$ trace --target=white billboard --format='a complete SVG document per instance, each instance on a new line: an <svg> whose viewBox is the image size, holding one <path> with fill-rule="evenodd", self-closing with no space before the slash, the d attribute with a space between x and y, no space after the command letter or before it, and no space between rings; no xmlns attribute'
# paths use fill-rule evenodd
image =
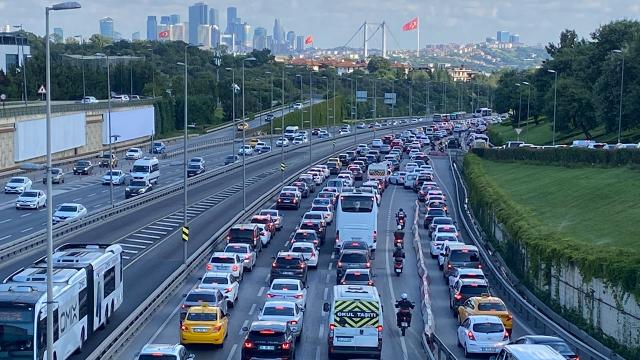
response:
<svg viewBox="0 0 640 360"><path fill-rule="evenodd" d="M16 130L14 133L14 161L18 162L39 157L46 155L46 118L33 119L35 120L21 121L16 122ZM84 112L74 114L52 117L51 128L52 152L54 153L75 148L81 147L86 145L86 117Z"/></svg>
<svg viewBox="0 0 640 360"><path fill-rule="evenodd" d="M113 142L119 142L151 136L154 132L155 120L155 114L153 105L146 107L123 111L111 111L111 135L118 137ZM103 113L103 134L102 138L103 144L109 144L109 117L108 113Z"/></svg>

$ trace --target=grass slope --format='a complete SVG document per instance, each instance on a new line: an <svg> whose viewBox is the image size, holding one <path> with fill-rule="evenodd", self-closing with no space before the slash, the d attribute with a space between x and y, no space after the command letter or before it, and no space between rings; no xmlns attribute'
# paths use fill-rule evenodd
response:
<svg viewBox="0 0 640 360"><path fill-rule="evenodd" d="M537 126L532 122L522 126L522 131L519 138L522 141L536 145L551 145L553 141L552 125L550 122L542 121ZM517 135L514 129L509 123L505 123L491 126L491 132L496 135L501 140L495 145L502 145L502 142L517 140ZM603 125L591 131L594 140L611 144L617 143L617 132L606 134ZM581 132L575 132L570 134L556 133L556 144L571 144L573 140L586 139L585 135ZM622 142L627 142L636 143L640 141L640 129L631 129L622 132L621 135Z"/></svg>

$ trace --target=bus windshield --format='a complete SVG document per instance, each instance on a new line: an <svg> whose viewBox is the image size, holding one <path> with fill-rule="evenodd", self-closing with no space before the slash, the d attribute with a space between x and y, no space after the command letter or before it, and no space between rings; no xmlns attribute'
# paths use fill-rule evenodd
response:
<svg viewBox="0 0 640 360"><path fill-rule="evenodd" d="M136 165L134 166L133 167L132 172L137 173L145 173L150 172L149 167L150 166Z"/></svg>
<svg viewBox="0 0 640 360"><path fill-rule="evenodd" d="M33 359L34 345L34 315L33 305L24 304L0 303L0 358L15 359Z"/></svg>
<svg viewBox="0 0 640 360"><path fill-rule="evenodd" d="M370 196L351 196L347 195L341 197L340 203L341 207L341 211L346 212L372 212L374 205L374 198Z"/></svg>

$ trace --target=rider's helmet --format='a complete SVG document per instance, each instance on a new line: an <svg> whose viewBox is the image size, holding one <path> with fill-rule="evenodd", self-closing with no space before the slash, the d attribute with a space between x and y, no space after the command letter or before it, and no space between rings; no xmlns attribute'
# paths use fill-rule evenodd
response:
<svg viewBox="0 0 640 360"><path fill-rule="evenodd" d="M399 212L404 212L402 208L401 209L400 207Z"/></svg>
<svg viewBox="0 0 640 360"><path fill-rule="evenodd" d="M398 225L397 228L399 231L402 230L402 226L400 225Z"/></svg>
<svg viewBox="0 0 640 360"><path fill-rule="evenodd" d="M402 293L401 295L401 299L406 300L408 299L408 295L406 293Z"/></svg>

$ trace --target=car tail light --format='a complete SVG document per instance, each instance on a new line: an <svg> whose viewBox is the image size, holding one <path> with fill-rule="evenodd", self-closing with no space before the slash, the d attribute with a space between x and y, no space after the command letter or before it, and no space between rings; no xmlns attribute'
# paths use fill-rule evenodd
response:
<svg viewBox="0 0 640 360"><path fill-rule="evenodd" d="M451 269L452 267L451 263L450 265L449 263L447 266L448 269Z"/></svg>
<svg viewBox="0 0 640 360"><path fill-rule="evenodd" d="M478 268L482 268L482 265L480 264L478 264Z"/></svg>
<svg viewBox="0 0 640 360"><path fill-rule="evenodd" d="M295 197L293 200L293 203L297 203L297 199Z"/></svg>
<svg viewBox="0 0 640 360"><path fill-rule="evenodd" d="M303 269L305 268L306 264L307 263L303 262L300 264L300 268Z"/></svg>
<svg viewBox="0 0 640 360"><path fill-rule="evenodd" d="M509 314L507 317L508 320L512 320L513 318L513 316Z"/></svg>
<svg viewBox="0 0 640 360"><path fill-rule="evenodd" d="M273 268L277 268L278 267L276 262L273 262L272 265Z"/></svg>
<svg viewBox="0 0 640 360"><path fill-rule="evenodd" d="M282 202L282 199L280 198L279 197L277 201L279 202Z"/></svg>
<svg viewBox="0 0 640 360"><path fill-rule="evenodd" d="M291 348L291 343L289 342L283 342L281 345L282 349L285 350L290 350Z"/></svg>
<svg viewBox="0 0 640 360"><path fill-rule="evenodd" d="M303 297L303 295L301 294L298 294L294 295L294 298L298 299L302 299Z"/></svg>
<svg viewBox="0 0 640 360"><path fill-rule="evenodd" d="M216 326L213 326L212 330L214 331L212 332L217 332L221 330L222 326L223 325L215 325Z"/></svg>
<svg viewBox="0 0 640 360"><path fill-rule="evenodd" d="M369 286L373 286L374 282L373 284L373 281L369 280L368 283Z"/></svg>
<svg viewBox="0 0 640 360"><path fill-rule="evenodd" d="M270 293L268 293L267 296L267 298L273 298L276 296Z"/></svg>
<svg viewBox="0 0 640 360"><path fill-rule="evenodd" d="M243 347L247 349L252 349L254 347L254 343L250 340L245 340L243 344Z"/></svg>
<svg viewBox="0 0 640 360"><path fill-rule="evenodd" d="M378 339L381 340L382 338L383 331L383 327L382 325L378 325L377 327L378 335Z"/></svg>
<svg viewBox="0 0 640 360"><path fill-rule="evenodd" d="M225 293L228 293L232 291L233 289L230 287L225 289Z"/></svg>
<svg viewBox="0 0 640 360"><path fill-rule="evenodd" d="M292 320L288 322L290 325L297 325L298 321L294 320Z"/></svg>
<svg viewBox="0 0 640 360"><path fill-rule="evenodd" d="M456 293L454 296L454 297L456 300L460 300L462 297L463 296L459 293Z"/></svg>
<svg viewBox="0 0 640 360"><path fill-rule="evenodd" d="M239 268L237 264L236 266L235 263L232 267L232 271L238 271Z"/></svg>
<svg viewBox="0 0 640 360"><path fill-rule="evenodd" d="M247 254L247 255L244 256L245 261L246 260L249 260L251 256Z"/></svg>
<svg viewBox="0 0 640 360"><path fill-rule="evenodd" d="M476 340L474 335L473 332L469 331L467 333L467 338L468 336L469 340L473 340L474 342Z"/></svg>
<svg viewBox="0 0 640 360"><path fill-rule="evenodd" d="M338 268L342 268L343 265L342 262L338 262L337 265Z"/></svg>
<svg viewBox="0 0 640 360"><path fill-rule="evenodd" d="M371 263L369 262L368 262L365 264L366 268L370 268L371 267Z"/></svg>
<svg viewBox="0 0 640 360"><path fill-rule="evenodd" d="M509 340L509 334L505 329L503 336L503 341Z"/></svg>
<svg viewBox="0 0 640 360"><path fill-rule="evenodd" d="M332 338L333 338L334 334L335 326L335 324L329 324L329 337Z"/></svg>
<svg viewBox="0 0 640 360"><path fill-rule="evenodd" d="M310 257L313 258L315 258L315 253L312 252Z"/></svg>
<svg viewBox="0 0 640 360"><path fill-rule="evenodd" d="M212 264L207 264L206 266L206 270L208 271L212 270L213 267Z"/></svg>

